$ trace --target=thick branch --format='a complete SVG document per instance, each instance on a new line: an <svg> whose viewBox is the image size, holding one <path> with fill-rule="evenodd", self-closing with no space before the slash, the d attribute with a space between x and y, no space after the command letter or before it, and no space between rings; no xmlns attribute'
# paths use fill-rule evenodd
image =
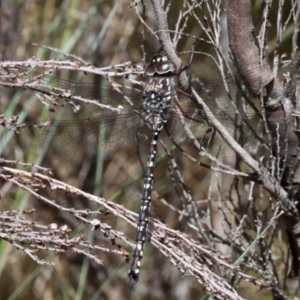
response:
<svg viewBox="0 0 300 300"><path fill-rule="evenodd" d="M167 17L164 9L162 5L161 0L151 0L151 1L155 15L155 16L159 31L158 32L160 43L161 44L169 59L173 61L175 64L178 71L182 67L182 63L175 50L170 38L169 29L167 21ZM189 81L187 76L186 75L184 71L180 76L180 82L183 87L183 88L187 89L189 85Z"/></svg>
<svg viewBox="0 0 300 300"><path fill-rule="evenodd" d="M266 177L262 177L263 185L279 202L281 206L285 211L289 207L293 207L293 213L288 215L288 222L290 233L290 244L293 255L293 269L296 275L300 275L299 265L300 247L300 229L299 214L292 201L299 200L299 196L298 187L294 188L289 185L300 182L297 168L299 140L291 125L293 108L292 102L290 98L284 95L282 86L278 80L273 77L270 67L266 65L266 61L262 53L259 53L254 41L253 34L253 27L251 15L251 2L248 0L230 0L228 8L228 27L230 48L236 61L236 64L244 80L250 91L257 95L261 96L265 110L267 113L267 124L271 134L273 155L278 158L280 165L283 171L281 181L282 188L274 183L273 187L269 185L271 178ZM279 105L273 106L268 105L269 98L278 100ZM283 197L283 188L289 191L290 200L287 196ZM259 42L263 44L264 40Z"/></svg>
<svg viewBox="0 0 300 300"><path fill-rule="evenodd" d="M298 138L291 125L292 104L289 98L283 96L283 89L281 83L274 77L270 68L267 63L263 53L259 53L254 41L253 32L253 28L251 10L251 2L247 0L230 0L228 7L228 27L230 47L236 62L238 69L250 91L254 94L262 96L264 100L264 105L265 109L268 113L267 123L272 137L272 147L274 155L280 159L280 164L284 170L281 183L285 186L289 185L297 161L298 147ZM267 105L270 98L280 101L280 105L274 106Z"/></svg>

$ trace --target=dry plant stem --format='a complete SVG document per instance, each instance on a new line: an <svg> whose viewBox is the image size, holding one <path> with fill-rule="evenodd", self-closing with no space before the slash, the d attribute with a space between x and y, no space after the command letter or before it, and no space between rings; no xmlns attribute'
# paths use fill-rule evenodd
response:
<svg viewBox="0 0 300 300"><path fill-rule="evenodd" d="M279 61L279 46L282 40L283 27L282 26L282 18L283 10L282 12L283 4L283 0L279 0L278 9L278 14L276 27L277 31L277 35L276 42L277 45L274 52L274 61L275 67ZM277 74L277 70L276 66L274 72L275 70L274 74Z"/></svg>
<svg viewBox="0 0 300 300"><path fill-rule="evenodd" d="M267 190L273 195L279 197L285 209L293 214L296 213L297 215L297 210L292 202L288 200L286 191L277 183L275 179L271 177L268 171L264 168L245 151L234 139L214 116L205 103L197 93L194 89L192 89L193 95L200 105L202 105L204 110L205 114L209 120L211 125L217 130L229 146L236 151L253 170L258 174L264 185ZM240 1L236 1L239 2L235 5L241 5Z"/></svg>
<svg viewBox="0 0 300 300"><path fill-rule="evenodd" d="M64 61L58 61L54 60L42 61L34 58L26 61L4 61L0 62L0 68L16 68L16 69L24 67L25 68L42 68L49 69L53 71L64 70L79 71L86 72L98 75L105 76L110 76L108 77L117 76L122 77L128 75L137 74L135 75L143 74L143 67L138 65L132 66L132 63L129 61L124 63L101 68L97 68L91 65L84 66L80 66L80 62ZM1 73L1 77L5 78Z"/></svg>
<svg viewBox="0 0 300 300"><path fill-rule="evenodd" d="M107 109L119 113L122 111L122 107L115 108L109 105L100 104L98 100L91 100L84 98L80 96L72 96L69 91L58 87L52 87L52 91L50 93L48 85L39 85L35 82L31 83L26 83L20 79L18 83L12 83L0 82L0 86L12 88L23 88L32 91L32 93L43 94L44 99L49 100L49 104L53 98L53 97L58 98L69 99L67 100L73 99L78 101L79 104L81 102L87 105L93 105L103 109ZM75 105L72 106L75 113L79 108ZM45 106L48 106L44 100ZM116 89L112 83L112 87ZM70 106L73 103L69 102ZM71 83L70 86L71 88Z"/></svg>
<svg viewBox="0 0 300 300"><path fill-rule="evenodd" d="M176 176L179 183L180 189L181 187L183 198L184 196L185 201L182 201L185 208L189 213L192 217L191 216L191 221L198 227L198 231L201 232L203 237L205 238L207 236L204 233L202 224L201 223L201 219L198 212L194 197L192 195L188 186L185 182L183 174L181 173L179 168L176 162L175 158L173 158L171 154L168 150L166 146L162 141L161 143L168 157L169 165L169 172L171 176L172 182L172 183L179 198L181 198L180 193L177 189L175 179L174 177ZM207 245L208 243L209 245L209 240L207 237L205 241ZM173 174L174 171L174 176Z"/></svg>
<svg viewBox="0 0 300 300"><path fill-rule="evenodd" d="M156 35L148 25L140 14L138 8L138 6L136 5L130 5L135 11L135 12L138 17L140 21L149 32L157 38L159 38Z"/></svg>
<svg viewBox="0 0 300 300"><path fill-rule="evenodd" d="M86 224L90 224L94 228L95 226L92 220L87 219L86 216L95 215L101 215L101 211L79 210L75 210L77 209L63 207L54 200L48 199L38 194L38 193L35 189L28 186L31 185L35 187L44 188L48 186L53 190L60 190L70 194L78 195L82 196L91 201L97 203L115 215L123 217L127 222L133 225L136 224L128 216L134 214L128 210L125 214L123 211L124 207L107 201L103 198L99 198L90 194L84 192L79 189L47 176L37 173L32 173L6 167L0 167L5 173L0 174L1 178L7 181L15 184L21 188L29 192L37 198L45 202L50 205L55 207L61 211L71 213L78 219L82 221ZM123 233L112 230L113 235L118 238L131 245L124 236ZM102 232L102 228L105 232L108 228L104 223L104 228L99 223L98 227Z"/></svg>
<svg viewBox="0 0 300 300"><path fill-rule="evenodd" d="M19 165L25 167L34 168L39 170L46 174L52 175L51 169L49 168L43 167L33 163L26 163L14 160L9 160L1 158L0 159L0 164L4 164Z"/></svg>
<svg viewBox="0 0 300 300"><path fill-rule="evenodd" d="M35 213L35 209L31 209L30 211L16 212L18 211L7 211L1 212L0 217L1 232L0 237L27 253L30 257L40 265L45 265L54 266L55 263L39 259L34 253L40 250L46 250L55 253L62 253L66 251L71 251L82 254L93 260L98 264L102 264L102 261L98 259L96 255L92 255L88 252L94 249L106 252L113 252L120 255L126 256L127 252L120 250L112 250L98 246L90 245L83 234L77 234L74 238L69 238L70 229L66 225L59 227L57 224L53 223L48 226L42 225L35 222L29 221L23 218L22 214L30 213L31 214Z"/></svg>
<svg viewBox="0 0 300 300"><path fill-rule="evenodd" d="M252 277L241 272L233 266L237 266L240 264L245 254L244 252L239 260L233 265L229 264L224 264L223 257L219 255L215 256L215 253L211 250L207 249L203 247L192 239L188 236L182 233L179 233L180 240L177 240L176 243L181 243L196 253L196 257L203 259L205 254L205 260L206 264L211 265L216 263L222 266L226 266L231 271L239 273L240 276L247 280L252 281L262 286L264 285L261 281L260 283ZM269 222L269 227L275 226L274 225L282 214L283 213L278 211ZM180 250L173 248L173 250L177 255L179 255L178 259L182 263L186 262L187 263L186 259L183 259L184 255ZM167 243L167 250L173 247L173 244ZM197 266L197 262L193 262L193 266ZM193 269L188 268L188 272L192 272ZM218 277L214 274L213 278L217 279ZM161 245L165 250L165 246L161 244ZM256 243L253 241L252 246ZM168 229L172 232L173 230ZM204 287L205 285L207 283L204 283ZM208 271L206 268L205 266L206 271ZM174 231L174 233L176 232L178 231ZM172 254L172 249L171 252Z"/></svg>
<svg viewBox="0 0 300 300"><path fill-rule="evenodd" d="M200 105L202 105L204 111L209 120L211 125L218 131L223 138L226 143L238 154L242 157L245 162L257 173L265 188L274 196L279 199L283 209L288 212L292 215L298 216L298 212L292 202L288 198L287 192L283 189L275 179L271 176L267 169L262 166L247 153L234 139L227 131L221 123L216 119L203 100L196 92L194 89L192 89L193 95Z"/></svg>
<svg viewBox="0 0 300 300"><path fill-rule="evenodd" d="M281 183L282 187L262 168L256 166L249 160L244 160L260 175L264 187L278 200L281 207L288 215L291 233L291 237L296 241L290 245L294 256L293 269L299 277L299 267L298 258L300 254L300 230L299 213L294 204L288 197L287 193L283 187L288 188L291 178L296 174L294 183L299 183L299 170L294 170L298 157L298 148L299 142L296 134L291 127L290 123L291 119L291 101L288 97L283 97L282 88L279 82L273 76L271 70L266 68L262 71L254 72L247 72L251 67L261 65L261 58L255 45L253 37L253 28L251 14L251 3L246 0L230 0L228 10L228 25L230 41L230 46L241 74L244 75L244 79L250 90L257 95L261 95L264 101L263 104L265 109L269 114L267 122L272 138L272 148L279 162L279 166L284 165ZM281 104L275 108L266 106L268 97L281 100ZM265 86L267 91L267 95L263 94ZM293 194L299 197L297 190ZM260 51L263 51L261 47Z"/></svg>
<svg viewBox="0 0 300 300"><path fill-rule="evenodd" d="M294 27L297 28L299 27L300 8L300 4L298 0L295 0L293 4L293 8L291 13L293 18L294 23ZM294 30L293 35L292 42L293 40L293 50L292 57L295 58L296 58L296 54L298 49L298 45L299 29L298 30Z"/></svg>
<svg viewBox="0 0 300 300"><path fill-rule="evenodd" d="M278 194L282 202L285 206L286 210L291 211L292 213L296 212L295 206L287 199L287 194L275 180L269 176L269 172L264 168L263 168L238 144L221 124L213 115L205 103L197 94L193 89L193 94L197 100L200 105L205 105L204 109L205 113L210 121L212 126L219 132L224 139L245 161L259 176L265 182L267 190L271 192L274 196ZM167 22L165 13L160 0L151 0L156 17L158 26L160 31L159 32L160 40L164 49L167 54L169 58L175 62L177 66L181 66L180 60L177 55L171 42L170 35L169 37ZM180 82L184 87L187 80L185 76L180 76ZM268 73L266 74L270 78L267 80L271 80L274 77ZM251 75L252 72L249 72L252 68L249 66L248 72ZM249 18L248 11L246 15L249 20L250 16ZM262 89L256 87L257 91L259 91ZM246 14L244 12L243 16ZM235 5L239 5L238 3ZM249 50L253 49L253 47Z"/></svg>
<svg viewBox="0 0 300 300"><path fill-rule="evenodd" d="M288 199L286 191L282 188L276 180L272 177L268 171L264 168L255 160L238 144L221 124L213 115L206 105L204 101L198 96L194 90L192 89L193 95L198 102L203 108L204 111L212 126L216 129L231 148L235 150L254 171L258 174L259 178L263 183L265 187L271 194L277 198L279 198L285 210L286 211L293 215L299 215L293 203ZM152 4L154 9L159 29L158 33L159 33L161 43L168 56L176 63L178 70L181 65L180 61L177 56L172 45L168 32L166 17L165 13L160 1L156 1L152 0ZM182 86L187 87L187 79L183 73L180 78L180 82ZM260 85L257 89L257 91L261 91ZM268 80L269 81L273 79L272 75Z"/></svg>
<svg viewBox="0 0 300 300"><path fill-rule="evenodd" d="M84 60L80 57L76 56L76 55L65 52L57 48L48 46L46 45L41 45L34 43L32 43L32 45L37 47L49 50L53 51L52 52L60 54L67 58L71 58L76 60L82 63L83 64L88 65L88 62Z"/></svg>
<svg viewBox="0 0 300 300"><path fill-rule="evenodd" d="M219 254L201 245L198 241L194 240L188 235L179 231L171 229L157 220L153 221L156 230L152 233L151 242L155 246L167 256L170 257L171 262L182 272L191 274L195 279L206 287L208 291L216 294L225 296L229 299L241 299L225 280L219 277L207 268L206 264L212 265L216 263L235 273L246 280L252 281L256 284L263 287L264 283L236 269ZM6 167L2 167L0 176L3 180L13 183L32 194L38 199L44 201L60 210L71 214L81 221L85 224L89 224L93 229L102 231L116 246L115 239L121 240L123 243L133 246L128 242L123 233L111 229L111 227L103 223L99 219L89 220L87 216L101 215L101 211L78 210L71 208L65 208L53 201L42 196L37 193L37 188L41 189L47 187L80 196L97 203L116 216L123 218L124 220L134 226L138 215L127 210L122 206L117 204L84 192L71 186L47 176L36 173L27 172ZM57 239L56 243L57 247L52 250L57 252L64 247L82 254L88 255L84 249L79 249L76 245L88 247L84 238L77 237L80 239L75 242L71 240L67 243L66 239ZM118 250L100 249L98 250L114 252L124 257L129 262L128 253L118 244ZM53 249L47 246L46 248L42 245L36 245L35 249ZM194 259L194 257L202 257L205 262L204 264ZM182 251L182 247L190 249L189 254ZM52 243L49 239L45 238L44 243ZM89 257L96 261L96 257ZM34 260L39 261L30 255ZM17 244L17 240L12 242ZM96 246L92 249L98 249ZM43 225L35 225L39 227ZM24 222L29 222L25 219Z"/></svg>
<svg viewBox="0 0 300 300"><path fill-rule="evenodd" d="M260 95L264 102L263 107L268 113L267 125L270 130L272 138L272 144L273 152L276 153L281 166L284 162L284 170L282 176L282 182L283 186L287 186L293 173L298 173L294 168L297 160L298 146L298 138L291 125L291 121L292 105L290 99L283 97L283 90L279 81L274 77L270 68L266 68L260 69L259 66L266 63L265 59L261 57L264 53L259 53L254 41L253 34L253 27L251 15L251 2L244 0L242 1L230 0L228 10L228 26L230 46L238 68L248 87L255 95ZM281 100L281 104L273 108L266 104L269 98ZM254 66L257 68L257 72L249 72ZM295 180L299 183L299 178Z"/></svg>

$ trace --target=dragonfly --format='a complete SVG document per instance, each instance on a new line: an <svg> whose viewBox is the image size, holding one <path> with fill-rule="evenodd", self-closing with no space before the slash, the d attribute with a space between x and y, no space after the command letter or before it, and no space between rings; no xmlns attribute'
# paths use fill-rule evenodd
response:
<svg viewBox="0 0 300 300"><path fill-rule="evenodd" d="M123 85L119 89L106 84L80 83L62 79L51 70L47 72L39 72L20 67L5 70L0 75L0 86L9 87L20 90L27 104L19 110L32 110L35 116L42 111L48 113L43 122L29 121L16 125L10 129L15 132L16 148L34 154L41 152L50 144L47 153L59 159L64 159L81 164L87 159L94 161L99 151L110 156L122 149L132 148L147 131L144 127L142 91L139 86L135 87ZM256 135L257 129L263 127L262 121L264 116L260 112L260 104L257 100L254 106L239 100L240 94L236 97L236 81L230 77L223 81L217 80L202 84L199 80L192 82L193 86L222 123L228 127L235 130L245 125L250 128L253 126L252 134L260 146L266 147L262 136ZM175 140L187 135L182 128L182 112L186 116L193 116L189 119L185 118L185 123L194 127L193 132L198 132L198 138L206 132L208 127L203 123L204 119L209 121L209 117L201 115L201 110L192 105L190 99L184 94L179 94L180 105L170 109L171 116L168 128ZM225 151L221 156L233 156L232 152L222 145ZM220 146L207 148L212 153L219 153ZM109 131L100 136L94 132L105 131L109 127ZM9 133L6 138L7 143L13 137ZM226 91L222 82L226 82L228 90ZM236 100L229 99L226 95L227 93ZM194 119L200 122L195 124ZM181 112L175 111L177 107ZM54 122L54 117L59 120Z"/></svg>
<svg viewBox="0 0 300 300"><path fill-rule="evenodd" d="M184 92L176 86L175 77L188 68L190 64L176 71L175 64L164 54L156 54L145 68L145 76L147 80L143 90L133 87L106 86L91 84L80 84L59 78L55 76L19 68L2 72L6 81L6 86L26 88L29 93L34 95L33 100L28 102L28 106L37 110L43 107L54 116L42 121L27 122L12 124L6 140L13 140L22 149L34 154L40 153L46 148L49 153L62 159L79 160L97 160L99 151L110 155L131 147L150 134L150 142L135 237L135 244L130 268L128 273L130 290L134 290L138 283L146 238L150 212L157 145L163 131L175 145L182 145L191 139L189 132L193 133L193 139L199 143L203 151L205 137L210 132L209 117L202 115L201 108L193 103L188 92ZM245 148L261 148L265 151L268 147L263 136L263 119L261 114L246 102L239 101L242 105L232 100L216 98L207 102L222 123L233 130ZM206 85L205 90L201 84L193 84L203 97L209 97L208 89L225 91L219 81ZM220 145L210 147L207 144L206 151L212 153L219 153ZM229 89L237 84L231 79L226 81ZM21 77L26 78L20 86L17 79ZM230 151L220 155L232 155Z"/></svg>
<svg viewBox="0 0 300 300"><path fill-rule="evenodd" d="M190 66L188 65L176 72L176 66L167 56L158 54L152 58L150 64L147 65L145 69L145 75L149 78L145 88L142 94L143 102L143 115L145 120L148 125L151 132L151 140L142 194L134 248L132 262L128 273L129 279L129 285L130 289L135 289L139 278L141 262L143 255L143 251L146 239L148 223L150 215L150 209L154 175L154 168L157 149L158 137L162 130L167 127L167 125L169 118L169 110L175 100L175 88L174 81L172 77L179 74Z"/></svg>

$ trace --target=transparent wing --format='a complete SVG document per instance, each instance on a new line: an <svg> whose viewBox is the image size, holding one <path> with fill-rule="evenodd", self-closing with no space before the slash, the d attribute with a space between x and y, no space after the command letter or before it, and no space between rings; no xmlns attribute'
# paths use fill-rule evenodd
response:
<svg viewBox="0 0 300 300"><path fill-rule="evenodd" d="M26 89L23 93L30 107L35 111L42 121L35 121L32 115L28 114L29 121L13 126L6 138L7 142L12 142L16 148L25 153L34 155L47 152L60 159L74 160L78 162L86 159L95 160L98 153L110 155L134 146L142 140L146 141L149 131L142 118L142 104L141 89L121 85L117 88L102 83L96 84L79 84L42 73L19 69L11 72L7 83ZM221 122L233 134L240 144L252 151L254 147L266 149L268 145L265 136L265 127L262 114L252 107L259 107L259 103L249 103L241 101L242 98L226 97L226 84L230 93L237 93L236 83L233 79L228 78L225 85L219 81L211 82L204 87L199 83L192 83L203 98L207 99L207 103L214 114ZM210 153L217 155L226 145L217 144L209 139L209 118L202 115L201 108L195 106L189 98L179 92L178 105L174 104L168 124L168 129L175 141L182 145L192 139L209 149ZM220 154L226 156L234 155L229 149ZM212 97L209 91L218 92L220 97ZM49 114L43 117L45 111Z"/></svg>

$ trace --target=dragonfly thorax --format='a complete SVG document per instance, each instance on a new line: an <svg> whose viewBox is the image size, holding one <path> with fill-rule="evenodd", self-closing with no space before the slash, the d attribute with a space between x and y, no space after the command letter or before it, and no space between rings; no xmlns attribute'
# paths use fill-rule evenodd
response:
<svg viewBox="0 0 300 300"><path fill-rule="evenodd" d="M157 126L157 123L161 123L162 127L160 131L167 122L168 118L168 110L172 104L175 92L173 81L171 78L151 78L148 83L143 93L143 106L144 116L146 121L149 125L152 131L156 131L159 126Z"/></svg>

